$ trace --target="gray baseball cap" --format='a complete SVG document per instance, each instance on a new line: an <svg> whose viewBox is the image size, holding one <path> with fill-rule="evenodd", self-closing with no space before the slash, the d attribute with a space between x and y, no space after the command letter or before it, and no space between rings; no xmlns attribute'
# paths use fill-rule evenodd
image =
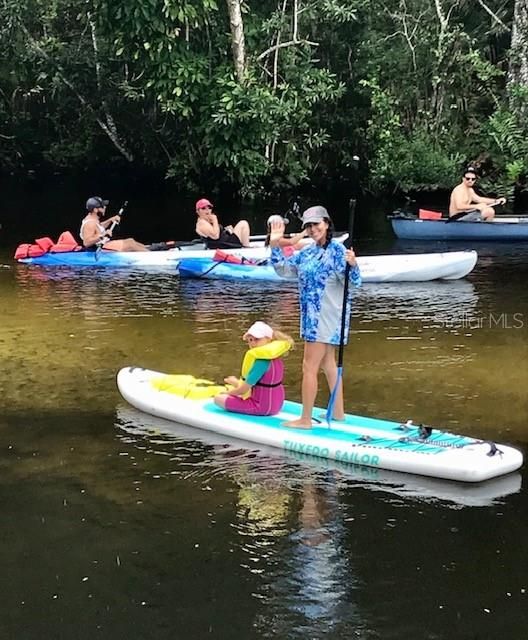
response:
<svg viewBox="0 0 528 640"><path fill-rule="evenodd" d="M304 211L302 217L302 223L303 229L305 225L311 223L318 223L324 220L330 220L330 217L325 207L318 205L309 208Z"/></svg>
<svg viewBox="0 0 528 640"><path fill-rule="evenodd" d="M86 207L87 211L90 211L96 208L105 207L109 204L109 200L105 200L98 196L94 196L89 198L86 202Z"/></svg>

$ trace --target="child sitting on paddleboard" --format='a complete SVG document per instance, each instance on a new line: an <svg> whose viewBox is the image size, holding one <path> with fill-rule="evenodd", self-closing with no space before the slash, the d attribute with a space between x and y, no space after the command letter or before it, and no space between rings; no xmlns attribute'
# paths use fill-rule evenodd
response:
<svg viewBox="0 0 528 640"><path fill-rule="evenodd" d="M284 365L282 358L293 346L293 338L275 329L261 321L257 321L247 330L242 339L247 342L249 347L243 359L241 378L229 376L224 379L225 384L234 386L231 390L225 393L221 393L214 398L215 403L228 411L252 415L273 415L281 411L285 398L285 392L283 384Z"/></svg>

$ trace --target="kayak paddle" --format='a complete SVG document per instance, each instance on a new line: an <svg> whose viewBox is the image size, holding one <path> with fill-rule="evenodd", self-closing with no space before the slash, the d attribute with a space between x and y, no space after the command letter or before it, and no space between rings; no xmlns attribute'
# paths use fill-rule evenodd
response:
<svg viewBox="0 0 528 640"><path fill-rule="evenodd" d="M128 204L128 201L125 201L120 209L117 214L120 218L122 217ZM112 232L119 223L121 221L118 221L114 220L111 225L110 228L110 232Z"/></svg>
<svg viewBox="0 0 528 640"><path fill-rule="evenodd" d="M120 218L122 217L128 204L128 201L125 201L120 209L117 214ZM99 256L99 252L100 252L104 245L104 244L101 239L97 244L98 245L96 251L96 260L97 260ZM110 230L111 234L115 228L119 223L117 220L114 220L110 226L109 230Z"/></svg>
<svg viewBox="0 0 528 640"><path fill-rule="evenodd" d="M326 413L326 420L330 428L335 401L342 378L343 362L345 335L348 294L349 288L350 264L346 262L344 277L344 286L342 307L341 320L340 340L338 353L337 376L335 385L330 395ZM351 198L349 206L349 225L348 230L349 236L344 244L347 249L352 246L352 242L356 201L357 200Z"/></svg>

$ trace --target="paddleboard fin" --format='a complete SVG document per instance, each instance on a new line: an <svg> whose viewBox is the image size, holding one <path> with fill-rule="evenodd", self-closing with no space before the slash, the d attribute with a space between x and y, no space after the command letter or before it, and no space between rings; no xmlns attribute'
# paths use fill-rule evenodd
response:
<svg viewBox="0 0 528 640"><path fill-rule="evenodd" d="M490 442L486 443L490 446L490 450L485 454L489 457L493 457L494 456L498 453L502 456L503 455L503 451L497 447L495 443L490 441Z"/></svg>
<svg viewBox="0 0 528 640"><path fill-rule="evenodd" d="M422 439L426 439L431 436L433 429L432 427L426 425L420 424L418 425L419 435Z"/></svg>

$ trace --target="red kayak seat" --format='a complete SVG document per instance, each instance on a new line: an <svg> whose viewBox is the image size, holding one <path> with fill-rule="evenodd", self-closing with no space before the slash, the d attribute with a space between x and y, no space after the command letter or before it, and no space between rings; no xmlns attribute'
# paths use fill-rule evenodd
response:
<svg viewBox="0 0 528 640"><path fill-rule="evenodd" d="M442 213L437 211L427 210L423 209L419 209L419 219L426 220L438 220L442 218Z"/></svg>

